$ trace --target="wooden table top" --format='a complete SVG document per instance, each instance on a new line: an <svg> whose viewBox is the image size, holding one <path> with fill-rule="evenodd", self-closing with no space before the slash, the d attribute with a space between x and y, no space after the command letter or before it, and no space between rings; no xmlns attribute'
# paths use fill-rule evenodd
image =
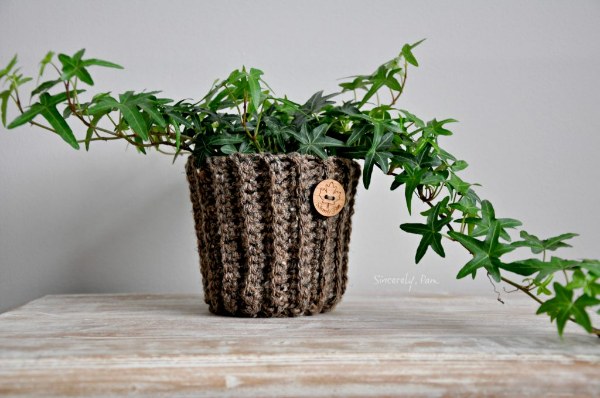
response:
<svg viewBox="0 0 600 398"><path fill-rule="evenodd" d="M546 316L534 316L535 304L515 295L508 295L503 306L491 296L347 296L334 312L310 317L269 319L247 319L215 316L209 313L200 295L168 295L124 294L120 295L50 295L0 315L0 396L117 396L126 395L175 397L320 396L368 397L375 396L576 396L587 397L600 396L600 340L574 328L568 328L562 341Z"/></svg>

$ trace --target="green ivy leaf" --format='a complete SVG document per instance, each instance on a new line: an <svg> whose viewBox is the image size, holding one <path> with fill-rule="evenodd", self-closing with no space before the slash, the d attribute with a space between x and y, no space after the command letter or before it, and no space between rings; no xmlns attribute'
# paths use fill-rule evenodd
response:
<svg viewBox="0 0 600 398"><path fill-rule="evenodd" d="M123 67L114 63L97 59L93 59L81 60L85 52L85 48L76 53L71 57L65 54L59 54L58 58L62 65L62 71L61 80L68 80L75 76L76 77L83 82L92 85L94 84L93 80L86 68L90 66L99 66L123 69Z"/></svg>
<svg viewBox="0 0 600 398"><path fill-rule="evenodd" d="M307 121L311 116L319 113L326 107L335 103L329 99L337 95L337 93L327 95L323 96L323 91L319 91L311 96L307 102L303 105L300 108L294 115L294 119L293 123L299 127L307 122Z"/></svg>
<svg viewBox="0 0 600 398"><path fill-rule="evenodd" d="M251 104L254 110L258 110L260 106L261 102L262 93L260 85L260 79L263 73L260 69L251 68L249 73L247 75L250 94L251 99L252 103Z"/></svg>
<svg viewBox="0 0 600 398"><path fill-rule="evenodd" d="M458 210L462 212L464 217L477 218L479 212L479 208L475 199L469 196L463 196L457 203L453 203L449 205L450 208Z"/></svg>
<svg viewBox="0 0 600 398"><path fill-rule="evenodd" d="M58 58L62 65L62 69L61 80L65 81L69 80L73 77L77 77L83 82L92 85L94 84L93 80L91 76L87 70L83 65L81 61L81 57L85 50L81 50L72 57L65 54L59 54Z"/></svg>
<svg viewBox="0 0 600 398"><path fill-rule="evenodd" d="M28 110L24 112L12 121L6 128L11 129L18 127L31 121L38 115L42 112L43 107L38 103L31 106Z"/></svg>
<svg viewBox="0 0 600 398"><path fill-rule="evenodd" d="M97 59L89 59L82 61L82 65L86 67L93 66L98 66L111 68L120 69L125 69L120 65L108 61Z"/></svg>
<svg viewBox="0 0 600 398"><path fill-rule="evenodd" d="M497 221L500 226L500 237L507 241L511 241L510 235L504 229L517 227L523 224L519 220L507 218L495 219L495 211L491 203L484 199L481 204L482 217L475 221L475 228L471 235L474 237L483 236L487 234L490 227L494 221Z"/></svg>
<svg viewBox="0 0 600 398"><path fill-rule="evenodd" d="M583 289L583 292L589 296L594 297L600 295L600 285L596 282L599 278L598 276L591 273L584 273L581 269L576 269L572 274L572 280L567 284L566 288L570 290L579 289Z"/></svg>
<svg viewBox="0 0 600 398"><path fill-rule="evenodd" d="M104 114L115 109L120 110L125 120L135 134L139 135L143 142L149 140L148 133L153 122L162 129L166 129L167 123L163 115L163 105L172 101L171 100L162 98L157 99L154 95L158 92L149 92L135 93L131 91L127 91L119 96L119 101L108 95L103 95L95 100L95 104L89 107L86 111L91 115ZM192 124L175 113L167 111L168 116L170 120L174 119L181 124L187 125L186 127L193 128ZM150 117L145 119L142 111Z"/></svg>
<svg viewBox="0 0 600 398"><path fill-rule="evenodd" d="M547 251L554 251L559 248L570 247L572 246L564 242L564 241L578 236L578 234L572 233L567 233L563 234L543 240L539 239L538 237L523 230L520 232L520 236L523 240L512 243L516 247L529 247L534 254L538 254Z"/></svg>
<svg viewBox="0 0 600 398"><path fill-rule="evenodd" d="M16 70L14 74L7 77L10 79L10 84L9 88L11 92L19 87L32 80L32 78L30 77L25 77L21 74L16 74Z"/></svg>
<svg viewBox="0 0 600 398"><path fill-rule="evenodd" d="M376 163L384 173L387 173L389 169L389 160L393 155L388 151L392 143L393 137L393 133L387 132L389 133L384 134L384 124L377 122L374 126L373 138L370 147L365 156L365 160L363 170L363 185L368 189L371 179L373 168Z"/></svg>
<svg viewBox="0 0 600 398"><path fill-rule="evenodd" d="M66 100L66 93L59 94L55 96L51 96L47 93L43 93L40 97L40 103L33 104L29 109L10 123L7 128L11 129L32 121L37 115L42 115L56 131L59 136L60 136L75 149L79 149L79 145L70 127L56 108L57 104Z"/></svg>
<svg viewBox="0 0 600 398"><path fill-rule="evenodd" d="M139 110L136 105L127 102L116 105L121 112L124 118L127 123L136 134L140 137L142 141L148 140L148 127L144 118Z"/></svg>
<svg viewBox="0 0 600 398"><path fill-rule="evenodd" d="M239 148L234 145L230 144L222 146L220 149L222 153L227 155L235 153L241 153L243 154L254 153L251 148L245 140L244 143L243 141L239 147Z"/></svg>
<svg viewBox="0 0 600 398"><path fill-rule="evenodd" d="M343 91L351 91L361 89L365 89L367 88L368 76L360 75L362 76L351 76L355 78L350 82L344 82L338 85L344 89Z"/></svg>
<svg viewBox="0 0 600 398"><path fill-rule="evenodd" d="M506 264L503 264L502 268L520 275L528 276L538 272L538 274L535 279L538 281L542 280L549 275L559 271L565 271L575 269L581 266L582 262L574 260L563 259L558 257L553 256L549 261L545 261L535 258L520 260Z"/></svg>
<svg viewBox="0 0 600 398"><path fill-rule="evenodd" d="M57 84L61 82L60 78L55 80L53 80L47 81L42 83L31 92L31 96L37 95L46 92Z"/></svg>
<svg viewBox="0 0 600 398"><path fill-rule="evenodd" d="M387 78L387 70L385 65L381 65L373 75L369 77L369 82L371 86L367 91L360 102L358 106L359 108L368 102L368 100L372 98L377 92L380 89L385 85Z"/></svg>
<svg viewBox="0 0 600 398"><path fill-rule="evenodd" d="M462 160L458 160L454 162L450 167L454 173L464 170L468 167L468 163L466 161Z"/></svg>
<svg viewBox="0 0 600 398"><path fill-rule="evenodd" d="M291 135L290 132L291 129L284 123L277 118L272 116L264 116L263 120L267 128L262 131L266 139L272 137L280 149L285 150L286 144L289 140Z"/></svg>
<svg viewBox="0 0 600 398"><path fill-rule="evenodd" d="M442 183L446 181L447 173L441 172L433 172L427 171L422 179L421 183L422 185L433 186L438 186Z"/></svg>
<svg viewBox="0 0 600 398"><path fill-rule="evenodd" d="M425 122L421 119L406 110L399 110L402 115L404 115L404 118L411 123L412 123L419 128L425 128Z"/></svg>
<svg viewBox="0 0 600 398"><path fill-rule="evenodd" d="M135 147L137 152L142 154L146 155L146 151L144 146L142 145L144 144L142 138L138 135L137 135L133 137L133 138L137 145Z"/></svg>
<svg viewBox="0 0 600 398"><path fill-rule="evenodd" d="M453 155L442 148L437 147L437 152L440 158L445 161L447 162L450 161L456 162L457 160L457 158ZM475 184L473 185L477 185L479 184ZM459 170L454 170L457 171Z"/></svg>
<svg viewBox="0 0 600 398"><path fill-rule="evenodd" d="M418 63L416 59L412 53L411 48L408 44L407 44L403 46L402 50L402 54L408 63L412 64L414 66L418 67Z"/></svg>
<svg viewBox="0 0 600 398"><path fill-rule="evenodd" d="M180 139L181 135L180 124L171 117L169 118L170 124L171 126L172 124L176 137L176 149L179 150L180 148Z"/></svg>
<svg viewBox="0 0 600 398"><path fill-rule="evenodd" d="M3 127L4 126L6 126L7 109L8 101L10 97L10 90L6 90L0 93L0 113Z"/></svg>
<svg viewBox="0 0 600 398"><path fill-rule="evenodd" d="M232 154L237 152L237 148L233 145L223 145L220 149L221 152L226 155Z"/></svg>
<svg viewBox="0 0 600 398"><path fill-rule="evenodd" d="M458 273L457 280L468 275L475 277L476 271L480 268L485 268L495 281L499 282L501 279L499 270L503 264L500 260L501 256L513 250L515 248L499 241L501 233L502 227L498 220L494 220L491 224L484 241L480 241L471 236L452 231L449 232L450 237L457 241L473 255L473 259L468 262Z"/></svg>
<svg viewBox="0 0 600 398"><path fill-rule="evenodd" d="M341 147L345 145L342 141L326 136L325 133L329 126L325 124L320 125L310 132L309 132L306 124L303 124L299 133L290 129L289 133L297 139L300 144L299 147L298 152L305 154L310 154L315 155L323 159L327 158L326 148L331 147Z"/></svg>
<svg viewBox="0 0 600 398"><path fill-rule="evenodd" d="M580 260L579 266L582 268L586 269L591 273L599 277L600 277L600 260L585 259L581 261Z"/></svg>
<svg viewBox="0 0 600 398"><path fill-rule="evenodd" d="M169 118L173 119L174 120L181 125L185 126L185 127L190 129L194 129L194 124L189 121L181 116L181 113L173 111L167 110L166 112ZM191 120L194 120L193 116Z"/></svg>
<svg viewBox="0 0 600 398"><path fill-rule="evenodd" d="M443 217L440 219L440 214L447 205L449 197L447 197L435 205L428 214L426 224L414 223L406 223L399 226L404 231L409 233L422 235L422 237L416 252L415 261L418 264L425 254L430 246L436 253L442 257L445 257L445 253L441 242L442 238L441 229L451 221L451 217Z"/></svg>
<svg viewBox="0 0 600 398"><path fill-rule="evenodd" d="M544 280L540 281L535 280L535 278L532 282L537 288L536 294L539 295L552 295L552 293L548 288L548 286L553 279L553 275L548 275Z"/></svg>
<svg viewBox="0 0 600 398"><path fill-rule="evenodd" d="M137 102L137 106L147 113L150 117L156 124L162 128L166 128L167 124L164 118L159 111L156 106L152 102L146 101Z"/></svg>
<svg viewBox="0 0 600 398"><path fill-rule="evenodd" d="M424 132L432 137L436 137L441 135L444 136L448 136L452 135L452 132L443 127L445 124L459 122L454 119L447 119L440 121L433 119L427 123L426 128L425 126Z"/></svg>
<svg viewBox="0 0 600 398"><path fill-rule="evenodd" d="M417 164L421 168L434 168L439 167L442 163L439 157L435 153L430 143L426 142L424 146L415 152L415 156Z"/></svg>
<svg viewBox="0 0 600 398"><path fill-rule="evenodd" d="M6 128L11 129L32 121L38 114L45 118L62 138L74 148L79 150L79 145L71 129L62 116L56 108L56 105L67 100L67 93L62 93L52 96L47 93L43 93L40 97L40 102L34 104L26 111L12 121Z"/></svg>
<svg viewBox="0 0 600 398"><path fill-rule="evenodd" d="M0 79L1 79L6 76L10 73L17 62L17 55L14 55L10 62L9 63L4 69L0 70Z"/></svg>
<svg viewBox="0 0 600 398"><path fill-rule="evenodd" d="M346 141L346 146L352 146L356 143L360 141L363 137L371 131L372 131L372 127L368 125L361 125L359 126L353 126L352 132Z"/></svg>
<svg viewBox="0 0 600 398"><path fill-rule="evenodd" d="M51 62L53 57L55 53L53 51L49 51L44 57L40 63L40 67L38 75L38 78L40 78L43 74L46 66Z"/></svg>
<svg viewBox="0 0 600 398"><path fill-rule="evenodd" d="M573 301L573 292L556 282L553 285L555 293L555 297L541 304L536 313L538 314L547 313L550 317L552 321L556 319L559 336L562 336L565 325L571 316L574 318L575 322L582 326L586 331L591 332L592 328L590 319L586 311L586 307L594 306L600 304L600 300L585 294Z"/></svg>
<svg viewBox="0 0 600 398"><path fill-rule="evenodd" d="M427 171L426 169L422 169L418 167L414 168L408 165L406 165L403 172L395 177L393 184L392 182L391 190L393 190L400 186L404 184L405 186L405 198L409 214L411 214L411 208L412 198L413 194L417 188L421 183L423 176Z"/></svg>
<svg viewBox="0 0 600 398"><path fill-rule="evenodd" d="M74 148L79 149L80 147L70 127L56 108L56 98L51 96L47 93L43 93L40 97L41 104L43 108L40 113L64 140Z"/></svg>
<svg viewBox="0 0 600 398"><path fill-rule="evenodd" d="M416 67L418 67L419 66L417 61L412 52L412 48L413 49L423 42L426 39L423 39L411 45L407 44L404 45L402 49L401 53L404 57L406 61Z"/></svg>
<svg viewBox="0 0 600 398"><path fill-rule="evenodd" d="M245 137L241 134L235 134L235 135L227 133L223 133L209 138L210 145L217 146L221 146L237 144L241 143L245 141Z"/></svg>
<svg viewBox="0 0 600 398"><path fill-rule="evenodd" d="M455 174L453 173L448 181L448 184L461 195L466 195L472 184L468 183L464 181Z"/></svg>
<svg viewBox="0 0 600 398"><path fill-rule="evenodd" d="M574 269L580 266L582 264L578 261L574 260L564 259L558 257L552 256L550 261L544 262L543 261L536 263L540 269L538 275L536 276L536 280L540 280L544 279L547 275L552 274L558 271L565 271ZM532 259L526 260L530 264L534 263Z"/></svg>
<svg viewBox="0 0 600 398"><path fill-rule="evenodd" d="M537 259L528 259L524 260L520 260L508 263L502 264L501 268L519 275L525 276L529 276L539 271L543 268L542 261Z"/></svg>

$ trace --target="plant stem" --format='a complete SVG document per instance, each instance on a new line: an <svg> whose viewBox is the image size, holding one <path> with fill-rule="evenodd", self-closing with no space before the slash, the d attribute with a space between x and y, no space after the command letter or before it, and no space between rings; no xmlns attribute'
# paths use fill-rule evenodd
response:
<svg viewBox="0 0 600 398"><path fill-rule="evenodd" d="M510 285L523 292L540 304L541 304L545 303L532 293L530 291L527 287L521 285L508 279L505 277L501 277L501 280Z"/></svg>
<svg viewBox="0 0 600 398"><path fill-rule="evenodd" d="M405 59L402 79L401 88L396 96L392 98L392 102L390 103L390 107L391 106L395 105L400 96L402 95L405 85L406 82L408 69L407 68L408 65Z"/></svg>

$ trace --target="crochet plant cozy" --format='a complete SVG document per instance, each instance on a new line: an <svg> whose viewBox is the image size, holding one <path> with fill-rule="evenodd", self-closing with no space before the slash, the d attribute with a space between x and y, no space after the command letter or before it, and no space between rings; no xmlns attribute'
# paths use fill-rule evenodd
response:
<svg viewBox="0 0 600 398"><path fill-rule="evenodd" d="M296 153L286 154L237 154L210 157L198 168L190 157L186 169L190 186L200 253L200 262L206 302L213 313L258 316L293 316L329 311L339 301L346 287L350 223L354 197L360 174L360 166L352 160L331 156L325 159ZM340 192L345 191L345 203L338 214L326 218L314 209L311 194L318 184L330 179L341 183Z"/></svg>
<svg viewBox="0 0 600 398"><path fill-rule="evenodd" d="M88 94L84 89L95 84L89 71L95 67L122 68L117 64L85 56L84 49L72 55L48 53L41 62L36 84L24 103L24 85L32 80L19 72L16 55L0 73L5 89L0 92L2 123L10 129L29 123L57 135L74 148L88 150L93 141L123 140L142 153L152 149L177 157L187 155L186 167L194 213L205 299L213 313L247 316L291 316L330 311L342 297L346 284L348 247L354 194L359 180L368 188L374 168L389 176L392 190L400 189L409 212L414 210L414 198L425 204L422 222L399 225L403 231L421 236L414 260L418 263L428 253L445 257L444 244L461 244L472 256L458 271L457 278L484 276L496 283L506 283L539 303L538 314L547 314L562 333L567 322L575 322L587 332L600 335L592 323L600 304L600 261L585 259L568 259L550 254L567 246L574 233L542 239L522 229L519 220L497 216L491 202L478 196L473 185L458 176L468 165L439 146L442 138L453 133L448 129L455 119L425 121L396 105L407 85L408 69L419 66L413 52L418 43L404 45L398 55L368 74L353 76L340 84L340 92L325 95L320 90L304 103L274 95L258 68L240 69L217 81L204 97L197 101L164 99L157 91ZM8 103L14 104L18 115L7 123ZM504 255L521 250L521 259L508 261ZM81 135L73 133L75 123L82 127ZM362 174L356 160L363 160Z"/></svg>

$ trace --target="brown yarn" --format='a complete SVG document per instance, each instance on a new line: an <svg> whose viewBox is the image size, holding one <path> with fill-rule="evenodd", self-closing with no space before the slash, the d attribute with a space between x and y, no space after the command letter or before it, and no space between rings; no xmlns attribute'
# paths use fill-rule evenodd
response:
<svg viewBox="0 0 600 398"><path fill-rule="evenodd" d="M346 287L348 254L355 194L360 175L360 167L357 162L332 156L324 160L312 156L293 153L284 155L274 154L238 154L210 157L198 166L191 156L186 165L197 236L205 301L214 314L257 317L274 317L308 315L332 310L341 299ZM332 217L321 216L314 208L312 202L312 191L319 182L328 178L339 180L346 192L346 205L340 213Z"/></svg>

